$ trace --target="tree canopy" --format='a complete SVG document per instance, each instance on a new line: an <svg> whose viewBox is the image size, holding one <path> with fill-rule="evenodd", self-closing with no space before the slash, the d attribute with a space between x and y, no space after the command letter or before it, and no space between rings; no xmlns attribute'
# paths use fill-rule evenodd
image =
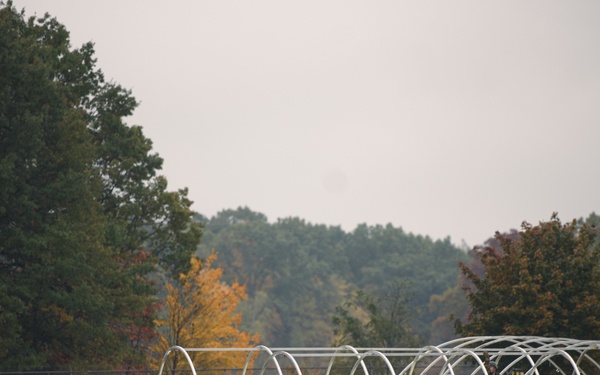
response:
<svg viewBox="0 0 600 375"><path fill-rule="evenodd" d="M206 225L199 255L208 256L213 248L219 256L217 263L223 270L223 279L229 283L237 281L247 286L248 299L239 303L243 316L242 329L260 334L264 344L272 346L293 346L330 345L334 336L331 320L336 308L351 300L354 291L360 289L375 301L406 280L407 288L402 291L411 296L410 307L422 312L411 322L415 332L427 341L431 324L437 317L427 310L431 294L440 294L455 284L459 272L458 261L467 260L467 253L451 244L450 239L434 240L428 237L413 235L391 225L381 226L360 225L349 234L338 227L312 224L298 218L285 218L269 223L265 215L253 212L245 206L235 210L224 210L210 219L204 218Z"/></svg>
<svg viewBox="0 0 600 375"><path fill-rule="evenodd" d="M555 213L551 219L536 226L524 222L518 238L496 235L502 251L490 246L481 248L478 255L484 267L484 276L479 275L462 262L461 270L471 284L465 286L471 310L467 323L457 322L457 329L463 335L530 335L584 339L597 338L600 334L600 247L597 241L598 231L593 225L574 221L563 225Z"/></svg>
<svg viewBox="0 0 600 375"><path fill-rule="evenodd" d="M102 71L96 67L93 44L87 43L79 48L71 48L67 29L49 15L28 18L9 3L0 7L0 329L0 369L12 370L97 368L126 363L133 365L141 362L153 333L153 317L156 311L155 290L147 276L157 265L173 274L188 270L190 257L201 237L200 225L191 221L192 213L186 189L170 193L165 178L157 175L163 160L151 151L151 141L145 137L139 126L129 126L123 121L138 105L130 92L113 83L105 82Z"/></svg>

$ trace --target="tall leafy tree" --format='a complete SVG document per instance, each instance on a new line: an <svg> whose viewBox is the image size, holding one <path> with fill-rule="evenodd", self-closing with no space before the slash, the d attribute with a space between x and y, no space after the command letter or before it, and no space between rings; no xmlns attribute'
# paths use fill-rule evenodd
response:
<svg viewBox="0 0 600 375"><path fill-rule="evenodd" d="M168 192L165 178L156 175L163 161L151 152L151 143L138 127L127 126L122 118L131 114L137 103L130 93L117 85L105 82L102 73L95 65L93 44L88 43L77 49L71 49L68 30L51 16L27 18L9 3L0 5L0 332L0 368L8 370L80 368L92 368L141 361L152 333L155 304L154 289L146 276L158 265L174 274L189 267L189 258L198 243L201 233L199 226L190 222L192 213L186 190Z"/></svg>
<svg viewBox="0 0 600 375"><path fill-rule="evenodd" d="M457 331L463 335L532 335L566 337L585 339L597 338L600 334L600 247L596 241L598 233L596 229L588 224L578 225L576 220L563 225L555 213L551 219L536 226L524 222L518 239L497 234L501 252L490 246L480 249L479 256L485 271L483 278L463 263L459 266L471 284L465 286L471 310L468 322L464 324L457 322Z"/></svg>
<svg viewBox="0 0 600 375"><path fill-rule="evenodd" d="M84 362L101 365L111 357L118 359L124 348L123 341L108 327L111 289L107 284L98 284L96 280L115 281L119 276L113 267L97 267L113 263L110 251L103 246L104 222L97 198L102 181L93 173L94 151L91 135L87 129L84 111L70 104L76 88L62 81L62 61L68 53L68 34L62 26L50 18L25 21L23 16L8 5L0 10L0 177L0 284L1 292L0 323L3 336L0 352L0 363L4 369L57 368L71 364L76 366Z"/></svg>
<svg viewBox="0 0 600 375"><path fill-rule="evenodd" d="M97 88L95 95L88 104L90 108L86 113L90 129L96 145L96 155L95 166L103 181L103 190L99 198L108 221L107 228L107 243L119 251L123 257L134 256L145 245L150 249L164 268L174 276L189 269L189 260L199 241L201 234L200 226L190 220L193 214L190 208L192 203L187 197L187 188L172 193L167 190L167 179L156 174L162 167L163 160L156 154L151 153L153 142L144 136L141 127L124 124L124 118L132 114L137 104L129 91L110 82Z"/></svg>

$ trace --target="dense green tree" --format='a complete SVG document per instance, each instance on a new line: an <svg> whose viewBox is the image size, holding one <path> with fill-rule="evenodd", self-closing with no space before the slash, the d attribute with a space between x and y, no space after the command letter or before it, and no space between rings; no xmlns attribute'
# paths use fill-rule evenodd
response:
<svg viewBox="0 0 600 375"><path fill-rule="evenodd" d="M190 255L197 246L201 233L199 226L190 222L192 214L186 191L168 192L165 178L156 175L163 161L156 155L150 154L151 144L139 127L129 127L122 120L135 109L136 102L129 92L114 84L104 82L103 74L95 65L93 45L89 43L71 50L68 30L50 16L27 18L9 3L0 7L0 332L0 370L83 368L89 369L126 362L132 364L142 360L144 350L152 335L155 306L154 289L146 277L158 265L173 274L188 268Z"/></svg>
<svg viewBox="0 0 600 375"><path fill-rule="evenodd" d="M95 267L111 262L110 255L103 245L104 225L99 204L96 199L102 181L93 172L94 151L83 111L69 104L77 88L59 81L62 73L61 59L68 54L68 33L56 21L47 17L37 21L24 22L23 15L8 6L0 10L0 156L0 285L3 290L0 323L3 336L0 359L3 369L55 368L68 363L79 364L89 356L89 364L100 363L108 357L122 352L123 341L108 327L107 303L111 292L107 285L98 285L95 280L113 281L118 276L113 267Z"/></svg>
<svg viewBox="0 0 600 375"><path fill-rule="evenodd" d="M457 331L463 335L534 335L591 339L600 336L600 247L596 242L598 230L588 224L578 225L575 220L563 225L555 213L550 221L534 226L524 223L517 239L497 234L501 252L490 246L482 248L478 254L485 271L483 278L465 264L461 264L461 270L471 284L465 287L471 310L468 323L457 322Z"/></svg>

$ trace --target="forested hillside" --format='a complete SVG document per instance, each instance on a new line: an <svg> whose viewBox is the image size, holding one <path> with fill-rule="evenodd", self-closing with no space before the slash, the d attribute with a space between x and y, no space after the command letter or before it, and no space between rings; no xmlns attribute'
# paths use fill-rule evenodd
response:
<svg viewBox="0 0 600 375"><path fill-rule="evenodd" d="M428 340L430 326L437 316L429 311L430 296L440 294L457 284L458 263L467 259L466 253L452 244L449 239L438 240L406 233L399 227L361 224L349 233L338 227L311 224L299 218L286 218L270 223L265 215L244 207L236 210L225 210L210 218L196 217L206 225L199 255L205 258L213 249L218 255L218 265L224 269L224 280L228 282L237 281L246 285L249 298L242 306L244 330L260 333L263 343L272 346L316 346L329 345L333 340L332 315L336 307L348 299L354 290L361 289L372 295L378 295L402 281L408 282L411 305L418 313L412 327L424 340Z"/></svg>

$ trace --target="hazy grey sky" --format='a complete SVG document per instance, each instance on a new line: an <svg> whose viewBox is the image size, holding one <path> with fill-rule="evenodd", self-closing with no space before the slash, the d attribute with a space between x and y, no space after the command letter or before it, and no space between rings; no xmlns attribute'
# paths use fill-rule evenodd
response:
<svg viewBox="0 0 600 375"><path fill-rule="evenodd" d="M392 223L408 232L475 245L499 232L519 227L523 220L536 224L556 211L564 222L600 211L600 0L540 1L356 1L352 0L250 1L121 1L14 0L16 8L26 8L27 15L50 13L68 28L75 48L87 41L95 41L98 64L108 78L132 90L141 105L128 123L140 125L165 161L163 170L172 190L188 186L195 210L209 217L224 209L246 206L267 216L270 221L294 215L316 224L340 225L349 232L362 222L371 225Z"/></svg>

